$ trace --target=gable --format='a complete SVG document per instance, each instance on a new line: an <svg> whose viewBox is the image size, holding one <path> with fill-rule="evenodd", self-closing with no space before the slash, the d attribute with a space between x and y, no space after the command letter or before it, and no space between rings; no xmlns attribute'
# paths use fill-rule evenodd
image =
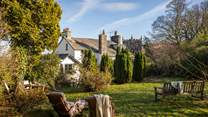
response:
<svg viewBox="0 0 208 117"><path fill-rule="evenodd" d="M62 39L59 44L57 49L56 50L56 54L68 54L73 56L74 54L74 50L71 45L71 44L66 41L68 40ZM68 46L68 50L66 50L66 43Z"/></svg>
<svg viewBox="0 0 208 117"><path fill-rule="evenodd" d="M75 63L71 58L67 57L61 61L61 64L74 64Z"/></svg>

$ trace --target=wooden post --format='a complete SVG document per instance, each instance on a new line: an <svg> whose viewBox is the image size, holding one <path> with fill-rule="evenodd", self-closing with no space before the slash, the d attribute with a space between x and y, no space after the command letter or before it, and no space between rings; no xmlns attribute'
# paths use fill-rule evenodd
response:
<svg viewBox="0 0 208 117"><path fill-rule="evenodd" d="M157 96L157 88L155 86L155 102L157 102L158 101Z"/></svg>
<svg viewBox="0 0 208 117"><path fill-rule="evenodd" d="M65 64L62 64L63 68L63 73L65 73Z"/></svg>

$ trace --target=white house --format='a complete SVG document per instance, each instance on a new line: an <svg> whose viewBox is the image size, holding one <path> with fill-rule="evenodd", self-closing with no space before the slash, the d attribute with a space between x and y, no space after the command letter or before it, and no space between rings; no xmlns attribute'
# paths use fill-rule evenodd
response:
<svg viewBox="0 0 208 117"><path fill-rule="evenodd" d="M117 46L122 46L122 42L123 42L120 35L117 34L117 32L115 32L114 36L111 37L111 40L108 40L104 30L100 35L99 33L98 39L86 38L80 38L72 37L71 31L67 28L63 30L63 35L58 45L58 47L56 50L56 54L61 58L61 62L62 70L64 73L75 65L77 64L81 64L83 56L82 52L86 49L91 49L94 53L96 55L97 63L99 64L101 60L102 55L104 54L108 54L109 57L113 59L115 59L116 54L116 50Z"/></svg>

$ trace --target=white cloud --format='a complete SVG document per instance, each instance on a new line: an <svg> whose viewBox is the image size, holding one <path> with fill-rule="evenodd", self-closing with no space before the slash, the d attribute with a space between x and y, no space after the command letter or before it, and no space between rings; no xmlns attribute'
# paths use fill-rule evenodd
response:
<svg viewBox="0 0 208 117"><path fill-rule="evenodd" d="M103 8L106 10L111 11L128 11L136 9L138 7L135 3L123 2L113 2L111 3L107 3L103 4Z"/></svg>
<svg viewBox="0 0 208 117"><path fill-rule="evenodd" d="M164 2L155 7L149 11L146 12L142 14L137 16L124 18L113 22L109 24L102 26L99 30L105 29L108 30L116 30L121 27L124 26L125 26L135 23L140 22L156 17L161 14L161 13L165 11L166 7L166 5L171 1L169 0L168 0Z"/></svg>
<svg viewBox="0 0 208 117"><path fill-rule="evenodd" d="M97 4L102 0L95 0L97 1L93 0L83 0L82 5L79 11L76 13L71 17L69 19L70 22L75 22L76 21L84 15L90 10L91 10L96 7L96 3Z"/></svg>
<svg viewBox="0 0 208 117"><path fill-rule="evenodd" d="M103 9L111 11L127 11L136 9L138 6L136 4L132 3L124 2L119 2L103 3L101 2L105 0L83 0L81 4L81 8L76 13L70 17L68 21L71 22L75 22L77 21L88 12L96 8L97 9Z"/></svg>

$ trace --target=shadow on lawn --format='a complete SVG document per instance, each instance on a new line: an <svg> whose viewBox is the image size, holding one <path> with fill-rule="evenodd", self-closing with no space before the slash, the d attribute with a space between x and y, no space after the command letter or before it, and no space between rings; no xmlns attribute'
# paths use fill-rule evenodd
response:
<svg viewBox="0 0 208 117"><path fill-rule="evenodd" d="M48 110L40 109L36 109L38 110L34 110L27 113L22 116L25 117L58 117L58 115L55 111L47 109Z"/></svg>
<svg viewBox="0 0 208 117"><path fill-rule="evenodd" d="M104 91L98 92L87 92L77 91L80 89L73 89L65 87L64 88L65 95L69 101L74 101L78 98L83 99L86 97L91 96L95 94L101 93L110 95L111 96L116 107L116 117L129 117L150 116L177 116L182 117L180 116L196 117L200 116L201 117L208 117L208 99L202 100L188 96L185 95L169 96L162 99L158 103L154 102L154 91L153 87L161 85L160 83L128 83L130 84L118 85L113 85ZM54 113L54 111L50 110L47 108L45 108L49 110L37 110L32 112L35 114L28 114L31 115L35 115L31 117L43 117L39 115L44 115L44 117L57 117L50 113ZM208 93L208 85L206 85L205 92ZM52 109L51 105L49 109ZM27 117L29 116L24 116Z"/></svg>
<svg viewBox="0 0 208 117"><path fill-rule="evenodd" d="M159 102L154 102L154 94L151 92L146 92L126 91L126 92L106 93L111 96L116 107L116 113L117 117L129 117L150 116L191 116L196 117L194 116L207 117L208 115L208 110L206 110L208 106L208 100L201 101L201 100L189 97L190 96L170 96L163 99ZM24 117L31 117L31 115L33 115L32 117L43 117L41 116L48 117L57 117L56 113L52 110L35 110L25 115Z"/></svg>
<svg viewBox="0 0 208 117"><path fill-rule="evenodd" d="M120 93L112 93L108 94L111 95L116 106L116 111L117 115L124 115L129 117L138 116L147 116L145 115L152 116L208 116L208 110L203 110L208 107L208 103L207 101L203 101L185 96L175 96L177 97L171 96L167 97L163 99L159 102L154 102L154 94L149 92L143 93L127 92L124 92Z"/></svg>

